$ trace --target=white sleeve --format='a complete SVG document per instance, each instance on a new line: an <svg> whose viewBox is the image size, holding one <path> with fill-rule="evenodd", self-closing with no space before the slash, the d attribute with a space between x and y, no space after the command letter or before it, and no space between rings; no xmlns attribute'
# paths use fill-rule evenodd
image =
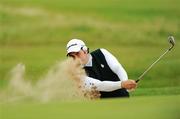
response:
<svg viewBox="0 0 180 119"><path fill-rule="evenodd" d="M101 51L104 55L107 63L112 71L116 74L117 74L117 75L121 81L129 80L128 79L128 77L126 72L122 66L118 61L111 53L104 49L100 49Z"/></svg>
<svg viewBox="0 0 180 119"><path fill-rule="evenodd" d="M94 78L93 78L86 76L83 81L83 85L85 89L86 90L90 90L94 87L97 87L95 88L99 91L110 92L121 88L121 81L113 81L115 82L111 81L101 81Z"/></svg>

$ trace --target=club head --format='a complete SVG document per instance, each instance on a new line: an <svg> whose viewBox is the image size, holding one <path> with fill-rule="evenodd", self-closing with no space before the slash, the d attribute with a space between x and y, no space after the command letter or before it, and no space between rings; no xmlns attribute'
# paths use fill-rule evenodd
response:
<svg viewBox="0 0 180 119"><path fill-rule="evenodd" d="M175 40L173 36L169 36L168 39L168 40L171 45L171 48L170 46L169 51L173 48L175 44Z"/></svg>

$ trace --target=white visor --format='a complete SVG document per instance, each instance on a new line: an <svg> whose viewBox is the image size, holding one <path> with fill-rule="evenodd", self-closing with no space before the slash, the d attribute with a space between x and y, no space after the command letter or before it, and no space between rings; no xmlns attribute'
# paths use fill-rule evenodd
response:
<svg viewBox="0 0 180 119"><path fill-rule="evenodd" d="M67 44L66 48L67 52L67 55L72 52L79 52L82 48L83 46L84 48L85 44L82 40L77 39L74 39L70 40Z"/></svg>
<svg viewBox="0 0 180 119"><path fill-rule="evenodd" d="M81 50L81 46L77 45L73 45L75 46L71 46L67 49L67 53L75 52L79 52Z"/></svg>

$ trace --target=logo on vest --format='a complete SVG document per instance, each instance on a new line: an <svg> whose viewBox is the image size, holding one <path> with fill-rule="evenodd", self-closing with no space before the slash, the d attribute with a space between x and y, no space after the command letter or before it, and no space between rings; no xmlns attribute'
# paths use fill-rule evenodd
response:
<svg viewBox="0 0 180 119"><path fill-rule="evenodd" d="M104 68L104 65L102 64L101 63L101 67Z"/></svg>

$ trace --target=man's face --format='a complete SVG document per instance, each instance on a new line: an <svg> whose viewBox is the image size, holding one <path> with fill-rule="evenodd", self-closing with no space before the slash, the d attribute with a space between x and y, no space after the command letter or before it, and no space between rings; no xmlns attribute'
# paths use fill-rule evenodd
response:
<svg viewBox="0 0 180 119"><path fill-rule="evenodd" d="M68 56L73 58L75 59L79 58L77 59L80 59L81 62L84 66L86 64L88 60L88 56L87 51L80 50L79 52L72 52L68 54Z"/></svg>

